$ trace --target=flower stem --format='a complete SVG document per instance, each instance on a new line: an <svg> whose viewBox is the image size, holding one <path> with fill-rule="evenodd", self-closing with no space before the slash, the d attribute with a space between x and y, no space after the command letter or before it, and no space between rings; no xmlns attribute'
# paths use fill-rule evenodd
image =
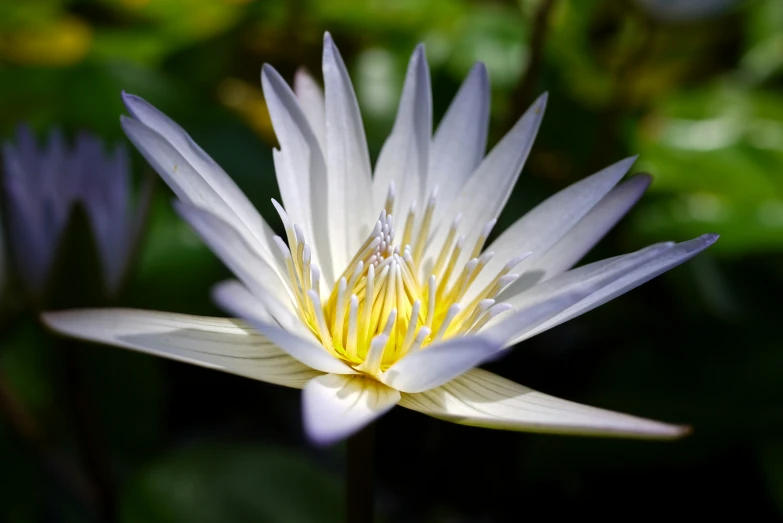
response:
<svg viewBox="0 0 783 523"><path fill-rule="evenodd" d="M349 438L347 444L346 490L347 510L347 523L372 523L374 514L374 484L373 480L374 466L374 424L370 424L359 432Z"/></svg>
<svg viewBox="0 0 783 523"><path fill-rule="evenodd" d="M93 484L97 496L96 503L99 520L104 523L116 522L116 499L113 479L108 462L108 453L100 436L98 422L92 401L85 382L84 364L78 343L68 339L59 339L62 354L64 371L65 385L72 413L77 442L84 467Z"/></svg>

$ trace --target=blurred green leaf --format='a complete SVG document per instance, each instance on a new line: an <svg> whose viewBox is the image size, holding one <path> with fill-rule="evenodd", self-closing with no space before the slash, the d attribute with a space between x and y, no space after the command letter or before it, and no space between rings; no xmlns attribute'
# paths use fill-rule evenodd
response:
<svg viewBox="0 0 783 523"><path fill-rule="evenodd" d="M244 523L282 522L291 523L324 523L342 521L343 493L338 479L320 470L301 453L279 447L241 446L203 444L175 452L149 467L131 481L122 501L121 523Z"/></svg>
<svg viewBox="0 0 783 523"><path fill-rule="evenodd" d="M636 132L636 148L641 155L639 167L652 173L654 180L651 190L667 196L646 203L638 215L637 228L649 237L682 239L705 232L716 232L725 235L715 248L734 252L783 247L783 174L779 167L783 161L783 96L773 91L744 90L732 83L719 82L702 88L670 97L661 101Z"/></svg>
<svg viewBox="0 0 783 523"><path fill-rule="evenodd" d="M451 53L448 65L456 77L463 77L477 61L485 62L494 89L504 90L513 88L521 77L527 66L529 59L529 45L530 31L520 9L513 5L488 4L474 7L465 21L462 31L456 34L450 44Z"/></svg>
<svg viewBox="0 0 783 523"><path fill-rule="evenodd" d="M747 35L746 48L741 64L744 69L743 73L755 82L768 81L783 72L783 3L776 0L757 0L753 9L748 10L746 26Z"/></svg>

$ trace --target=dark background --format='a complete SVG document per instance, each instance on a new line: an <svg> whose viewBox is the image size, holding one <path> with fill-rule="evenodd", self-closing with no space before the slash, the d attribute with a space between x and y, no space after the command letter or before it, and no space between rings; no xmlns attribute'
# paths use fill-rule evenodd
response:
<svg viewBox="0 0 783 523"><path fill-rule="evenodd" d="M17 123L27 122L42 135L56 125L71 133L87 128L111 142L124 141L119 125L121 89L141 95L179 122L229 172L268 218L274 216L269 198L278 196L271 157L275 140L258 81L262 63L272 63L289 81L300 64L318 74L323 31L330 30L343 54L357 89L373 158L391 126L409 54L420 40L428 47L436 122L474 61L487 63L493 90L490 145L494 144L541 91L550 91L548 109L536 144L497 229L502 229L544 197L630 154L641 154L634 170L653 173L652 188L630 215L588 256L595 259L631 251L661 240L682 241L709 231L722 234L717 244L687 264L598 309L526 342L489 370L542 391L579 402L694 426L693 435L673 443L590 439L505 432L457 426L397 408L377 424L377 485L379 522L498 522L596 517L606 521L732 517L753 521L779 521L783 512L783 358L780 305L783 276L783 2L714 0L389 1L315 0L0 0L0 137L10 137ZM319 451L303 440L298 392L114 348L83 346L83 385L97 465L112 478L104 493L116 496L120 522L340 522L343 508L343 445ZM64 385L61 344L38 328L32 313L12 297L7 299L0 355L3 393L14 400L16 419L0 418L0 522L91 522L94 504L80 499L78 438ZM156 193L139 263L119 305L220 316L208 298L210 285L230 275L170 208L171 195L161 182ZM135 152L134 170L138 179L151 173Z"/></svg>

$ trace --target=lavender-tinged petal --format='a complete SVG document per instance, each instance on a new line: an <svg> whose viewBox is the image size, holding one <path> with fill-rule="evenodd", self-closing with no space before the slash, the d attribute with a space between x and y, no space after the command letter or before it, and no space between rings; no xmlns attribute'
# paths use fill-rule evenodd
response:
<svg viewBox="0 0 783 523"><path fill-rule="evenodd" d="M374 208L379 210L383 208L391 182L395 184L396 190L395 213L402 215L407 212L413 202L418 198L420 203L427 183L427 172L429 165L429 149L432 132L432 106L429 70L423 45L418 45L410 60L395 122L391 133L382 148L375 168L373 180L373 194Z"/></svg>
<svg viewBox="0 0 783 523"><path fill-rule="evenodd" d="M294 91L316 137L323 148L325 144L325 105L324 94L322 89L315 80L304 68L300 68L295 74L294 83Z"/></svg>
<svg viewBox="0 0 783 523"><path fill-rule="evenodd" d="M412 393L425 391L439 386L449 381L486 361L501 348L501 344L491 339L478 336L467 336L455 338L429 346L425 349L406 356L387 370L381 378L384 383L400 391Z"/></svg>
<svg viewBox="0 0 783 523"><path fill-rule="evenodd" d="M399 402L401 393L376 381L363 377L328 374L311 380L304 388L302 397L303 407L303 421L305 430L311 441L319 445L330 445L353 434L387 412Z"/></svg>
<svg viewBox="0 0 783 523"><path fill-rule="evenodd" d="M719 235L713 234L706 234L697 238L678 244L664 252L655 258L614 280L561 313L515 339L513 343L522 341L591 310L631 290L661 274L687 261L717 241Z"/></svg>
<svg viewBox="0 0 783 523"><path fill-rule="evenodd" d="M439 125L432 140L430 151L427 185L424 195L429 195L437 185L440 207L436 208L433 223L436 227L442 220L446 209L454 199L469 177L479 165L485 153L489 122L490 88L486 68L483 63L478 63L472 69L460 88Z"/></svg>
<svg viewBox="0 0 783 523"><path fill-rule="evenodd" d="M328 224L331 235L330 240L333 265L337 271L346 266L365 238L367 230L377 217L378 210L372 207L372 184L369 154L362 120L355 94L345 65L330 35L326 33L324 39L323 58L322 62L325 88L326 159L328 180L327 197Z"/></svg>
<svg viewBox="0 0 783 523"><path fill-rule="evenodd" d="M273 231L237 185L219 165L202 149L191 138L179 125L140 97L123 93L123 101L134 118L151 130L177 152L191 168L193 172L187 177L199 176L212 190L213 194L219 198L221 208L227 207L231 210L230 214L221 215L224 219L228 219L236 228L241 229L248 238L254 238L266 252L273 252ZM172 177L167 169L158 172L175 192L181 194L196 185L194 181L185 178L184 174ZM192 199L193 195L186 195L186 201ZM129 126L122 124L127 133Z"/></svg>
<svg viewBox="0 0 783 523"><path fill-rule="evenodd" d="M607 232L611 230L639 199L647 188L651 180L650 175L640 174L633 177L616 187L607 195L587 214L555 245L533 263L526 267L527 272L537 272L542 274L542 281L558 275L569 269L581 259Z"/></svg>
<svg viewBox="0 0 783 523"><path fill-rule="evenodd" d="M497 218L507 201L531 149L542 120L547 98L546 94L539 97L515 125L484 159L462 188L452 203L447 206L446 216L456 216L461 213L463 217L461 223L460 234L464 235L466 248L458 263L458 267L466 262L474 245L489 221ZM426 259L431 259L442 248L448 233L448 227L441 226L436 232L426 251Z"/></svg>
<svg viewBox="0 0 783 523"><path fill-rule="evenodd" d="M321 269L328 284L333 284L338 269L332 267L329 241L328 214L325 195L328 190L325 158L318 140L295 95L279 74L271 66L265 65L262 69L262 85L270 114L281 149L273 152L276 175L286 211L293 222L301 227L307 241L313 248L313 263Z"/></svg>
<svg viewBox="0 0 783 523"><path fill-rule="evenodd" d="M521 268L526 268L538 258L545 253L565 235L609 192L628 171L636 158L632 157L616 163L560 191L543 202L519 219L488 246L487 250L496 253L492 259L478 276L467 296L468 301L489 283L510 259L522 252L532 252L521 264Z"/></svg>

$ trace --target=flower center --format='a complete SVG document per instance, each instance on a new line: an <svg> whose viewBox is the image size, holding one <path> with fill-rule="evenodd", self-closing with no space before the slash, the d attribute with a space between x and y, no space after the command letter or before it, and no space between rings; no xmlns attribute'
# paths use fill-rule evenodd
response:
<svg viewBox="0 0 783 523"><path fill-rule="evenodd" d="M320 272L311 262L311 252L299 227L291 224L283 208L275 204L286 227L288 246L279 238L274 238L285 258L298 315L328 351L360 371L374 375L385 370L406 355L418 351L435 342L456 336L475 333L494 317L511 308L507 303L496 303L496 296L519 276L510 272L524 257L514 258L482 289L466 299L466 293L493 255L492 251L481 253L494 222L489 222L472 248L469 258L460 268L458 262L465 249L465 237L456 235L461 216L455 218L441 247L435 256L424 257L436 202L435 191L429 199L421 219L417 219L414 203L408 212L401 238L396 235L394 219L394 191L393 186L374 228L323 301Z"/></svg>

